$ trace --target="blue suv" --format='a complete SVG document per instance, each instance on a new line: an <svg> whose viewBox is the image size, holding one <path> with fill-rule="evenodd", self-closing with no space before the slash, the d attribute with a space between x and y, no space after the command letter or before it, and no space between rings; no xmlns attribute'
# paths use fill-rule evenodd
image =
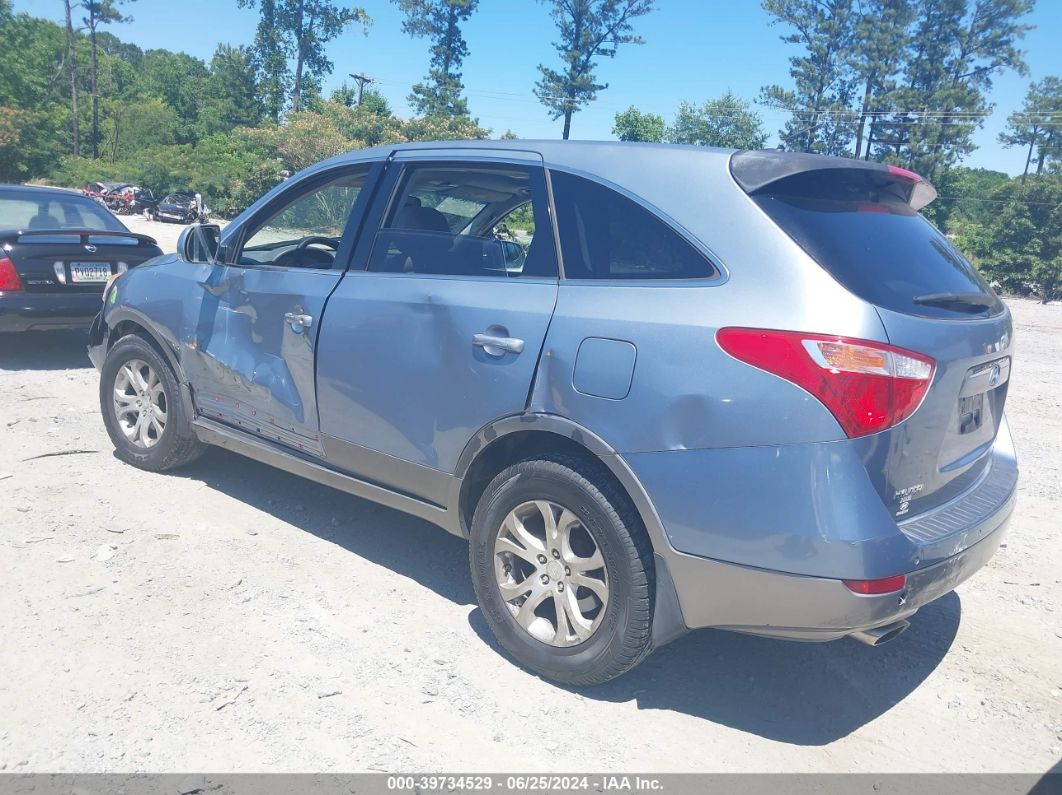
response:
<svg viewBox="0 0 1062 795"><path fill-rule="evenodd" d="M917 210L936 197L932 187L912 172L881 164L778 152L738 152L660 145L521 141L412 144L353 152L313 166L279 185L226 227L192 225L177 250L111 280L91 333L90 356L101 372L101 413L119 458L153 472L182 466L213 444L418 516L470 541L471 577L484 617L502 645L526 668L564 684L594 684L622 675L658 646L692 628L714 627L783 638L826 641L851 635L874 646L900 634L917 608L947 593L984 564L998 547L1014 503L1018 469L1003 411L1011 364L1011 314L976 271Z"/></svg>

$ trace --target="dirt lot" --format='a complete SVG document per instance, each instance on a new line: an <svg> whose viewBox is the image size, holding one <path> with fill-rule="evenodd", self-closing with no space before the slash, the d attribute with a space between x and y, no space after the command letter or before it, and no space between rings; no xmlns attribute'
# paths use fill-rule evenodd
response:
<svg viewBox="0 0 1062 795"><path fill-rule="evenodd" d="M169 253L176 250L176 244L181 232L185 229L185 225L166 223L158 221L147 220L140 216L122 216L118 219L128 227L130 231L151 236L155 239L164 252ZM211 223L226 223L217 219L211 219Z"/></svg>
<svg viewBox="0 0 1062 795"><path fill-rule="evenodd" d="M511 665L488 634L467 580L465 544L417 520L217 450L180 474L151 475L117 462L97 414L97 381L76 335L0 339L0 765L6 771L346 771L380 770L809 771L1046 771L1062 754L1062 307L1014 301L1019 349L1008 408L1023 468L1020 502L1006 546L978 576L916 616L911 629L893 644L875 650L849 640L808 646L705 631L677 640L620 681L581 693L552 686Z"/></svg>

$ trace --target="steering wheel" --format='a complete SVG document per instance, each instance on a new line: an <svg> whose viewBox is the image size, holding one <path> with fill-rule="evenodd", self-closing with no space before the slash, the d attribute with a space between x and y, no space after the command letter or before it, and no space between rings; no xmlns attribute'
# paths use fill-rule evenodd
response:
<svg viewBox="0 0 1062 795"><path fill-rule="evenodd" d="M338 251L339 241L335 238L320 236L308 236L301 239L294 250L303 250L312 245L323 245L329 247L334 251Z"/></svg>

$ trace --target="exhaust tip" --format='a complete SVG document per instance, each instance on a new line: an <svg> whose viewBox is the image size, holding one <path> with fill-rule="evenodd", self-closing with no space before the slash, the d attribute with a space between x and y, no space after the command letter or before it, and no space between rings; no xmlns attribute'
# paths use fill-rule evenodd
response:
<svg viewBox="0 0 1062 795"><path fill-rule="evenodd" d="M901 620L887 625L866 630L858 631L851 634L850 637L868 645L876 647L884 644L896 638L905 631L910 626L909 622L905 620Z"/></svg>

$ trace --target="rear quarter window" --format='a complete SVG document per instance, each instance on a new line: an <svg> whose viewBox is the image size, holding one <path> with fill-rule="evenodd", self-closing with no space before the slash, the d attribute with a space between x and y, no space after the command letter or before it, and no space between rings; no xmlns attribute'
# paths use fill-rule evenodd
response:
<svg viewBox="0 0 1062 795"><path fill-rule="evenodd" d="M550 175L557 214L557 223L563 257L565 277L569 279L699 279L716 277L720 272L693 245L656 215L627 197L601 184L565 172L551 171Z"/></svg>
<svg viewBox="0 0 1062 795"><path fill-rule="evenodd" d="M949 318L993 315L1003 310L1002 303L973 265L930 223L904 202L841 200L775 194L755 195L753 200L817 262L852 293L877 306L902 313L931 317ZM914 299L947 294L985 296L988 307L979 311L945 306L924 305Z"/></svg>

